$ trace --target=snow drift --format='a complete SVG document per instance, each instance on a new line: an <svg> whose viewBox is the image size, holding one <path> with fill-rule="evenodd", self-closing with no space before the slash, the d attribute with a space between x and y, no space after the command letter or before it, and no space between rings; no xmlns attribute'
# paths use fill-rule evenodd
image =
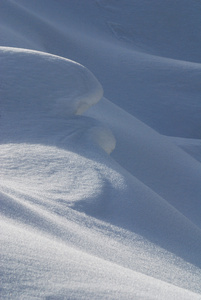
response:
<svg viewBox="0 0 201 300"><path fill-rule="evenodd" d="M97 0L54 1L10 0L1 2L0 19L0 62L1 66L0 81L0 211L1 298L6 299L168 299L201 299L200 277L201 230L200 215L201 184L200 144L200 40L199 35L200 21L199 14L200 4L196 1L162 2Z"/></svg>
<svg viewBox="0 0 201 300"><path fill-rule="evenodd" d="M1 79L2 85L1 89L2 97L1 103L2 107L6 106L9 112L15 111L17 101L19 112L23 111L24 116L34 113L38 113L42 112L51 114L52 116L57 114L69 116L77 114L82 114L86 109L100 100L103 92L100 84L88 70L79 64L63 58L40 52L35 51L11 48L5 48L1 47L1 62L2 70ZM14 84L17 88L14 92L12 88ZM33 95L33 85L36 90Z"/></svg>

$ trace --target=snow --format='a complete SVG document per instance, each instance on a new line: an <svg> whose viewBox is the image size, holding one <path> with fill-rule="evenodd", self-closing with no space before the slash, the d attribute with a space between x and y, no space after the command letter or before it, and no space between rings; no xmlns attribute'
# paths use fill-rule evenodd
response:
<svg viewBox="0 0 201 300"><path fill-rule="evenodd" d="M200 203L201 195L200 82L201 67L200 62L200 3L193 0L170 2L166 1L96 0L79 1L45 0L36 2L32 0L2 0L0 14L0 177L0 274L0 299L185 299L201 299L201 232Z"/></svg>

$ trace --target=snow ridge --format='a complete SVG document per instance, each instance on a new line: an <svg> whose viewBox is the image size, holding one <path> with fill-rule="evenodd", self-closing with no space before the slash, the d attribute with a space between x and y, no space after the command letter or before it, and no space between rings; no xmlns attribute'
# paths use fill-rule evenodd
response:
<svg viewBox="0 0 201 300"><path fill-rule="evenodd" d="M201 4L196 0L161 1L129 0L64 1L2 0L0 12L0 136L0 260L1 280L0 299L132 299L201 299L201 221L200 217L201 199L200 81L201 67L200 45L200 14Z"/></svg>
<svg viewBox="0 0 201 300"><path fill-rule="evenodd" d="M2 126L7 128L2 133L2 139L9 137L7 130L12 131L15 127L15 135L17 130L22 135L22 126L26 126L26 131L33 130L34 117L38 119L34 129L39 136L39 131L47 130L48 125L52 127L52 135L58 130L60 119L63 118L69 119L76 115L80 115L90 107L95 104L102 98L103 90L100 84L96 79L91 72L79 64L67 59L41 52L16 48L0 47L0 59L2 68L1 79L1 92ZM84 127L88 128L88 135L104 150L109 153L115 148L115 141L114 137L110 131L101 127L99 123L93 125L93 129L89 135L90 120L85 119L85 123L89 125L84 125L82 120L80 131L83 131ZM78 131L79 118L78 117L76 126ZM10 124L10 118L12 118L12 124ZM11 88L14 86L18 87L15 89ZM55 130L53 127L53 123L55 123ZM42 133L48 135L47 131Z"/></svg>

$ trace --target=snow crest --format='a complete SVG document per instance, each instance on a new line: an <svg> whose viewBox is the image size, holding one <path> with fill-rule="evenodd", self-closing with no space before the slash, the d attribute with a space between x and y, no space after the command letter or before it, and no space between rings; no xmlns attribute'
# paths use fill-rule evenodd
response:
<svg viewBox="0 0 201 300"><path fill-rule="evenodd" d="M71 60L42 52L16 48L0 47L0 59L3 72L1 74L1 104L2 126L5 130L1 133L4 137L8 136L8 129L10 134L14 127L20 136L23 132L22 127L29 131L33 131L33 127L38 128L37 133L37 139L41 135L41 131L45 132L46 136L49 135L48 128L44 129L49 123L49 128L54 133L59 130L59 123L62 118L67 120L72 118L76 115L80 115L102 98L103 92L102 86L91 72L83 66ZM97 123L93 122L93 128L88 136L91 136L91 141L94 142L109 154L115 147L115 139L110 130L102 127ZM77 119L77 129L83 132L83 128L89 129L89 121L85 118L85 124ZM37 124L32 124L35 117L37 120ZM7 123L12 118L12 124Z"/></svg>
<svg viewBox="0 0 201 300"><path fill-rule="evenodd" d="M201 41L200 37L201 23L200 13L201 5L197 0L162 1L132 0L56 1L12 0L1 2L0 19L0 61L0 271L2 276L0 294L1 299L168 299L201 299L201 225L200 214L201 200L200 117ZM103 90L98 80L103 85L106 98L102 98Z"/></svg>
<svg viewBox="0 0 201 300"><path fill-rule="evenodd" d="M9 110L15 110L15 104L17 100L19 111L23 110L27 112L40 112L41 109L45 114L45 109L53 114L57 114L70 116L76 114L81 114L92 105L96 104L101 98L104 93L100 84L89 70L79 64L67 59L41 52L28 50L2 47L0 52L0 56L2 69L1 81L2 85L1 91L4 102L3 105L8 107ZM11 88L16 84L16 89Z"/></svg>

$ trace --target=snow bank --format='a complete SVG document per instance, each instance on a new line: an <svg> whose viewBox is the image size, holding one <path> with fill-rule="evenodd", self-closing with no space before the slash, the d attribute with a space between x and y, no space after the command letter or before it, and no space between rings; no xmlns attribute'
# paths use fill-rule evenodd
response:
<svg viewBox="0 0 201 300"><path fill-rule="evenodd" d="M201 166L199 162L172 143L170 138L161 135L134 117L113 104L105 98L97 106L90 109L85 115L94 117L98 120L102 120L111 129L115 136L117 142L115 150L111 155L121 166L168 202L198 226L200 226L200 212L199 214L201 189L200 181L201 175ZM199 158L198 152L200 147L197 147L195 154ZM197 140L197 146L200 145L200 140ZM189 145L191 140L188 139Z"/></svg>
<svg viewBox="0 0 201 300"><path fill-rule="evenodd" d="M0 59L2 68L2 72L0 76L1 84L0 90L1 94L1 138L5 140L13 141L17 138L20 139L24 135L23 142L27 142L29 138L33 140L33 136L37 141L41 138L60 135L60 140L65 138L61 136L61 132L67 137L73 130L72 125L76 130L77 134L82 132L87 131L88 137L94 143L98 145L109 154L115 147L115 139L110 130L105 128L100 123L93 120L74 118L75 115L80 115L91 106L97 103L102 98L103 90L100 84L90 71L76 62L56 56L36 51L14 48L1 47L0 52ZM63 130L65 121L69 123L64 134Z"/></svg>
<svg viewBox="0 0 201 300"><path fill-rule="evenodd" d="M4 299L34 298L57 299L77 298L84 299L200 299L200 256L201 242L200 219L201 171L199 149L199 142L175 140L162 136L141 121L145 122L158 131L168 134L195 137L200 137L200 26L199 3L195 0L177 1L173 3L154 1L107 0L83 1L45 0L41 1L13 0L2 1L0 13L0 41L2 45L20 48L0 48L0 108L0 177L0 229L1 271L3 275L3 286L1 293ZM116 106L102 97L102 87L93 74L101 81L106 95ZM86 68L73 61L81 62ZM114 149L112 156L107 155Z"/></svg>
<svg viewBox="0 0 201 300"><path fill-rule="evenodd" d="M63 58L40 52L35 51L11 48L2 48L0 50L0 57L2 69L1 76L1 107L5 110L7 109L10 113L16 110L16 101L18 105L18 112L26 114L29 118L31 113L38 113L42 112L45 115L50 112L52 116L57 114L65 116L70 116L76 114L80 114L92 105L96 103L101 99L103 92L102 87L92 74L85 68L79 64ZM12 89L14 85L17 89Z"/></svg>
<svg viewBox="0 0 201 300"><path fill-rule="evenodd" d="M104 87L104 94L111 101L159 132L166 135L194 138L200 138L201 121L200 116L201 109L200 102L200 64L201 60L200 51L201 46L200 37L201 24L200 19L200 3L195 0L181 0L174 2L161 2L157 0L149 2L145 0L137 1L124 0L118 1L72 1L48 1L35 5L34 1L17 0L12 2L12 20L0 11L4 26L14 28L27 41L31 35L37 49L52 53L78 61L92 71Z"/></svg>

